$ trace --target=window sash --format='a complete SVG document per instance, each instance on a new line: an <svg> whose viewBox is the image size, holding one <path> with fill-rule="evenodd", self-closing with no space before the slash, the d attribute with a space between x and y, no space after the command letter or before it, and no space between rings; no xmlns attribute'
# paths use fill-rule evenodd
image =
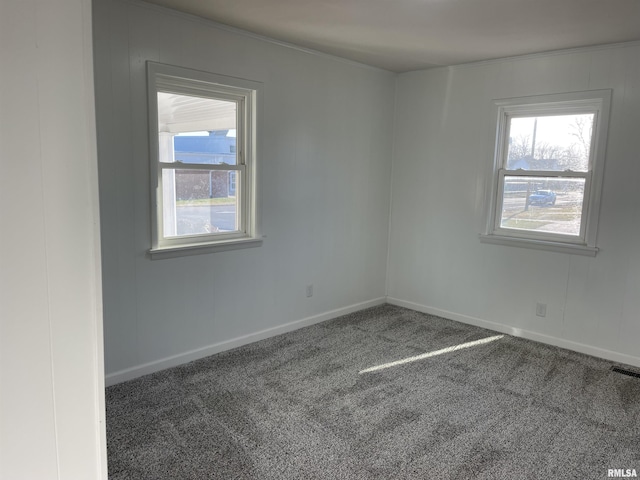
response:
<svg viewBox="0 0 640 480"><path fill-rule="evenodd" d="M190 243L216 242L225 240L229 240L247 237L248 232L247 217L245 205L246 199L244 184L245 180L244 175L245 170L244 166L240 166L242 168L213 169L195 169L193 170L224 171L229 171L240 172L239 179L236 175L236 206L237 230L226 232L201 233L197 234L173 236L165 236L164 231L164 212L163 208L158 207L157 211L158 233L162 239L162 246L177 246ZM169 165L175 165L171 168L165 168L160 170L159 187L157 195L158 205L164 205L164 190L162 186L162 170L183 170L182 165L168 164Z"/></svg>
<svg viewBox="0 0 640 480"><path fill-rule="evenodd" d="M494 218L493 233L507 237L524 238L586 245L586 237L589 215L589 203L591 188L592 172L578 172L568 171L560 172L556 171L526 170L521 169L515 170L500 169L497 176L497 182L495 208L493 215ZM504 189L506 176L515 177L541 177L558 179L569 178L585 179L585 183L581 209L580 232L578 236L546 232L540 232L533 230L505 228L501 226L503 206L504 206Z"/></svg>
<svg viewBox="0 0 640 480"><path fill-rule="evenodd" d="M211 167L218 165L225 167L229 167L242 165L246 165L246 159L245 152L247 149L245 144L246 132L250 127L247 116L245 112L247 106L250 105L249 93L240 95L236 94L229 94L225 95L221 91L218 95L218 89L223 87L215 85L215 91L212 91L212 86L203 94L198 94L190 93L190 91L184 92L182 87L157 89L156 92L161 92L173 94L182 94L216 100L222 100L236 102L236 143L235 154L236 164L198 164L186 162L161 162L158 154L157 161L159 168L175 168L176 163L185 166L185 169L195 166L203 166L207 165ZM156 102L156 111L157 109L157 100Z"/></svg>
<svg viewBox="0 0 640 480"><path fill-rule="evenodd" d="M498 134L501 141L499 153L499 164L501 168L506 168L508 162L509 140L511 136L511 132L512 120L517 118L550 117L583 114L594 114L591 135L587 171L592 171L595 159L598 129L599 115L600 110L592 106L588 107L582 106L539 106L539 108L534 108L530 105L523 106L518 106L504 107L501 111L499 122ZM540 170L529 170L532 171L542 171ZM554 172L558 174L559 170Z"/></svg>
<svg viewBox="0 0 640 480"><path fill-rule="evenodd" d="M160 162L158 155L157 169L158 179L156 219L157 225L158 244L164 246L177 246L188 242L203 243L242 238L248 236L248 216L246 209L249 200L245 194L248 190L245 186L247 181L244 143L245 135L245 115L246 95L238 95L234 93L223 93L224 87L215 86L215 90L210 86L206 89L198 88L182 85L177 86L172 84L168 86L161 83L162 87L157 90L161 92L187 95L218 100L233 101L236 105L236 164L206 164L182 162ZM203 233L190 235L166 236L164 226L164 190L162 186L162 176L165 170L231 171L240 172L239 181L236 177L236 215L238 227L234 232L214 232L207 234Z"/></svg>

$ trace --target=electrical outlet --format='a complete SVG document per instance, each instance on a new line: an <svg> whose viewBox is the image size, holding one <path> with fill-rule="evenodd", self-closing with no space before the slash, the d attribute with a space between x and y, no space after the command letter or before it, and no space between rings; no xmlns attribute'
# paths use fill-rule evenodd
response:
<svg viewBox="0 0 640 480"><path fill-rule="evenodd" d="M306 286L306 297L312 297L313 295L313 285L311 284Z"/></svg>
<svg viewBox="0 0 640 480"><path fill-rule="evenodd" d="M547 305L543 303L538 303L540 302L536 303L536 316L541 317L546 317L546 315Z"/></svg>

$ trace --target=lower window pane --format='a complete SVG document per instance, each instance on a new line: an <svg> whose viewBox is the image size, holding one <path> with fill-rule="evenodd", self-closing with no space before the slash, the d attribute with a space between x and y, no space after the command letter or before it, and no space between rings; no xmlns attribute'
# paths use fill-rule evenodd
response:
<svg viewBox="0 0 640 480"><path fill-rule="evenodd" d="M575 236L580 236L585 183L585 178L567 178L512 176L504 176L503 206L500 221L500 228Z"/></svg>
<svg viewBox="0 0 640 480"><path fill-rule="evenodd" d="M234 232L239 230L235 187L239 172L220 170L211 171L207 170L194 170L164 169L163 174L163 228L165 237L174 237Z"/></svg>

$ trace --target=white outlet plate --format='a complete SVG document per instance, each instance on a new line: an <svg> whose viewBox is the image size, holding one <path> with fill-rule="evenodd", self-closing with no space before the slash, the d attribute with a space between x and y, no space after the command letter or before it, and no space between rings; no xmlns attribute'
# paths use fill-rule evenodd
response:
<svg viewBox="0 0 640 480"><path fill-rule="evenodd" d="M540 302L536 303L536 316L541 317L546 317L546 315L547 305L543 303L538 303Z"/></svg>
<svg viewBox="0 0 640 480"><path fill-rule="evenodd" d="M312 297L313 295L313 285L307 285L306 290L306 297Z"/></svg>

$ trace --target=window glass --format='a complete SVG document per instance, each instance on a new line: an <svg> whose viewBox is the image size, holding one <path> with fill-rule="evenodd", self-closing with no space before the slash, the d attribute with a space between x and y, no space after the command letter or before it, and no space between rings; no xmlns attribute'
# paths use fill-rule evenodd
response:
<svg viewBox="0 0 640 480"><path fill-rule="evenodd" d="M576 236L580 235L585 188L585 178L563 178L532 176L505 176L500 221L500 228Z"/></svg>
<svg viewBox="0 0 640 480"><path fill-rule="evenodd" d="M160 91L157 95L158 103L158 125L159 163L193 166L233 166L238 164L236 143L237 135L237 102L213 98ZM235 182L236 172L222 168L204 170L169 168L165 165L162 169L163 225L163 237L168 238L217 235L240 231Z"/></svg>
<svg viewBox="0 0 640 480"><path fill-rule="evenodd" d="M163 210L163 228L165 237L173 237L214 234L238 231L237 198L229 193L229 176L236 173L222 170L195 170L163 169L164 196L165 206Z"/></svg>
<svg viewBox="0 0 640 480"><path fill-rule="evenodd" d="M237 164L236 153L236 140L237 106L236 102L209 98L198 97L165 92L158 92L158 126L160 149L159 161L167 163L177 162L199 164L226 164L233 165Z"/></svg>
<svg viewBox="0 0 640 480"><path fill-rule="evenodd" d="M588 171L590 154L594 114L567 115L539 116L510 117L508 146L506 160L506 168L510 170L525 169L523 170L563 171L568 170L584 172Z"/></svg>

